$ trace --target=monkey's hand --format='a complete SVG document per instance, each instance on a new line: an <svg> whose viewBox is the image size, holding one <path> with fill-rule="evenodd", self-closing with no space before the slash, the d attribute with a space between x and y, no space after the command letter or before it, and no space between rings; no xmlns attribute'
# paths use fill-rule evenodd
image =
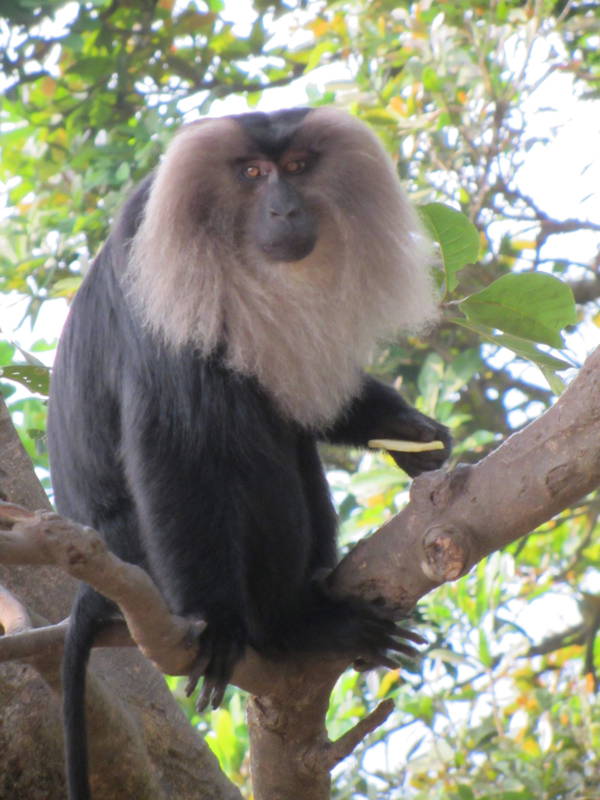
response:
<svg viewBox="0 0 600 800"><path fill-rule="evenodd" d="M448 428L416 410L394 389L365 374L361 391L328 429L323 432L322 438L330 443L364 447L372 440L404 440L420 443L438 441L442 442L442 449L433 449L426 452L390 452L398 465L413 477L425 471L439 469L448 457L451 449L451 440Z"/></svg>
<svg viewBox="0 0 600 800"><path fill-rule="evenodd" d="M243 654L247 641L246 627L242 621L234 619L228 614L225 620L223 614L219 614L216 619L214 615L208 615L208 626L197 635L198 654L190 672L185 692L188 697L193 693L199 680L203 677L203 685L196 704L198 712L206 710L209 706L216 710L220 705L236 664Z"/></svg>
<svg viewBox="0 0 600 800"><path fill-rule="evenodd" d="M396 414L387 417L378 423L377 427L383 434L371 438L376 439L402 439L418 442L430 442L436 440L442 441L444 448L421 452L403 452L388 450L397 465L413 478L425 471L430 471L440 468L450 455L451 449L451 438L448 428L411 407L407 406Z"/></svg>

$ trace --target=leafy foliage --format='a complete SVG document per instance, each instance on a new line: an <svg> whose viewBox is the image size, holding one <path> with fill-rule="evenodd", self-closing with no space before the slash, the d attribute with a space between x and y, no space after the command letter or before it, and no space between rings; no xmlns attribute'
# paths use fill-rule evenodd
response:
<svg viewBox="0 0 600 800"><path fill-rule="evenodd" d="M373 368L379 375L402 383L406 396L453 428L456 461L474 461L548 406L597 333L599 285L596 237L600 227L583 204L558 215L548 196L554 170L551 103L571 95L593 102L600 84L600 4L510 0L482 3L393 0L295 0L238 4L233 15L221 2L96 0L79 3L17 0L0 3L0 62L5 82L0 114L2 158L0 176L7 193L0 243L0 290L22 298L24 317L33 324L50 298L71 298L126 191L154 166L175 126L235 94L254 107L268 88L287 86L303 74L311 103L338 101L371 124L386 144L435 242L442 317L427 342L412 339L382 348ZM583 800L597 795L600 710L596 697L600 626L598 500L592 496L459 581L430 594L418 612L431 642L422 660L407 671L343 675L334 693L328 721L331 736L340 735L380 699L394 697L397 711L351 760L338 767L334 797L445 800ZM407 501L408 480L384 456L326 450L331 483L338 506L344 548L380 525ZM31 345L34 357L12 343L21 336L4 329L0 349L0 383L30 454L45 467L42 435L47 376L46 343ZM248 786L247 742L239 693L230 692L224 708L200 719L182 698L192 723L201 727L223 766L239 786ZM546 180L535 186L526 172L531 159L547 152ZM535 108L547 126L530 126Z"/></svg>

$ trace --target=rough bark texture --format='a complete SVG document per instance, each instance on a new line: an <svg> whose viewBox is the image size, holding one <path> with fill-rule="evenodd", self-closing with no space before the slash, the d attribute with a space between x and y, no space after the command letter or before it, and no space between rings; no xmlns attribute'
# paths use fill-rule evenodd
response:
<svg viewBox="0 0 600 800"><path fill-rule="evenodd" d="M516 540L595 489L600 484L600 352L599 348L589 357L578 375L552 408L524 429L510 437L499 447L474 467L460 466L448 473L438 472L420 476L413 484L410 504L372 537L362 541L339 566L335 579L346 590L372 598L382 596L389 607L412 608L417 600L440 583L457 578L490 553Z"/></svg>
<svg viewBox="0 0 600 800"><path fill-rule="evenodd" d="M329 681L323 679L323 669L317 671L317 681L311 679L312 671L305 666L294 675L288 672L288 692L284 695L275 695L251 698L248 704L248 718L251 741L251 765L255 800L291 800L296 797L305 800L321 800L330 796L330 778L328 769L310 754L317 754L328 745L325 718L330 693L339 672L334 669ZM283 759L287 768L276 760Z"/></svg>
<svg viewBox="0 0 600 800"><path fill-rule="evenodd" d="M354 549L333 574L334 587L341 594L358 594L394 609L409 610L421 596L440 584L464 574L485 555L514 541L597 487L600 482L600 349L589 358L579 375L553 408L475 466L422 476L415 481L408 507L385 527ZM110 763L105 784L97 784L95 799L128 797L227 798L240 795L218 777L213 765L160 685L159 675L136 653L95 654L92 687L94 757ZM324 659L272 664L250 652L235 674L236 683L261 694L249 702L254 800L326 800L330 795L329 770L352 749L353 745L389 713L389 707L381 706L355 730L334 744L327 739L324 720L330 689L346 664ZM2 666L0 692L8 704L0 729L0 752L6 753L6 784L0 797L60 798L61 767L54 699L28 667ZM55 620L63 614L73 585L57 571L45 568L10 569L9 587L32 608ZM14 441L3 433L7 420L0 418L0 450L6 499L33 507L41 505L39 493L18 491L17 485L27 477ZM117 726L125 731L118 740L112 733ZM47 661L37 668L50 671Z"/></svg>
<svg viewBox="0 0 600 800"><path fill-rule="evenodd" d="M93 790L94 800L156 800L176 798L180 800L240 800L241 794L221 773L215 758L189 725L167 689L161 676L142 655L129 648L94 652L92 657L89 684L89 722L92 758L95 763ZM0 771L0 800L64 800L65 794L59 700L59 654L36 665L36 669L25 664L0 664L0 748L2 763ZM57 622L68 615L76 581L55 567L0 567L0 581L40 620ZM18 439L3 402L0 399L0 498L32 509L49 508L47 498Z"/></svg>
<svg viewBox="0 0 600 800"><path fill-rule="evenodd" d="M447 473L439 471L415 479L409 505L377 533L361 542L341 563L333 575L335 589L341 594L355 594L383 603L390 609L409 611L421 597L443 582L460 577L486 555L514 541L600 485L600 348L588 360L575 380L553 408L473 467L461 466ZM255 767L256 800L288 800L292 796L323 800L330 796L323 774L324 760L312 760L310 750L297 747L290 762L289 742L298 739L300 726L307 741L322 742L322 753L332 746L323 741L322 725L304 714L302 703L305 689L290 682L290 692L271 696L268 706L252 707L250 716L252 747L265 748L268 737L268 763ZM302 787L302 771L309 764L315 768L310 794L288 793L290 769L297 773L296 787ZM310 699L318 708L323 706L328 690L325 682Z"/></svg>

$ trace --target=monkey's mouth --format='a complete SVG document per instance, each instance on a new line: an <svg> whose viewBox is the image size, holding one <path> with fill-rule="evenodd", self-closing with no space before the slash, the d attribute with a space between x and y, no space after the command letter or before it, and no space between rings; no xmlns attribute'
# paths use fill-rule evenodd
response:
<svg viewBox="0 0 600 800"><path fill-rule="evenodd" d="M261 242L260 247L261 251L272 261L293 262L299 261L307 257L314 249L316 241L315 237L309 237L299 240L292 240L286 239L281 241L275 240Z"/></svg>

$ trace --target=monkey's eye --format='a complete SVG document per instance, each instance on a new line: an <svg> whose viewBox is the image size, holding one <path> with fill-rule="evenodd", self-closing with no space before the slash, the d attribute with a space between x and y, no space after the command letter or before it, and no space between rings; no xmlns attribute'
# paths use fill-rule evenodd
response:
<svg viewBox="0 0 600 800"><path fill-rule="evenodd" d="M288 174L294 175L299 174L305 171L307 167L307 161L303 159L295 159L286 162L283 166L283 170Z"/></svg>
<svg viewBox="0 0 600 800"><path fill-rule="evenodd" d="M243 177L249 180L255 180L261 177L264 173L259 164L250 163L243 166L241 172Z"/></svg>

